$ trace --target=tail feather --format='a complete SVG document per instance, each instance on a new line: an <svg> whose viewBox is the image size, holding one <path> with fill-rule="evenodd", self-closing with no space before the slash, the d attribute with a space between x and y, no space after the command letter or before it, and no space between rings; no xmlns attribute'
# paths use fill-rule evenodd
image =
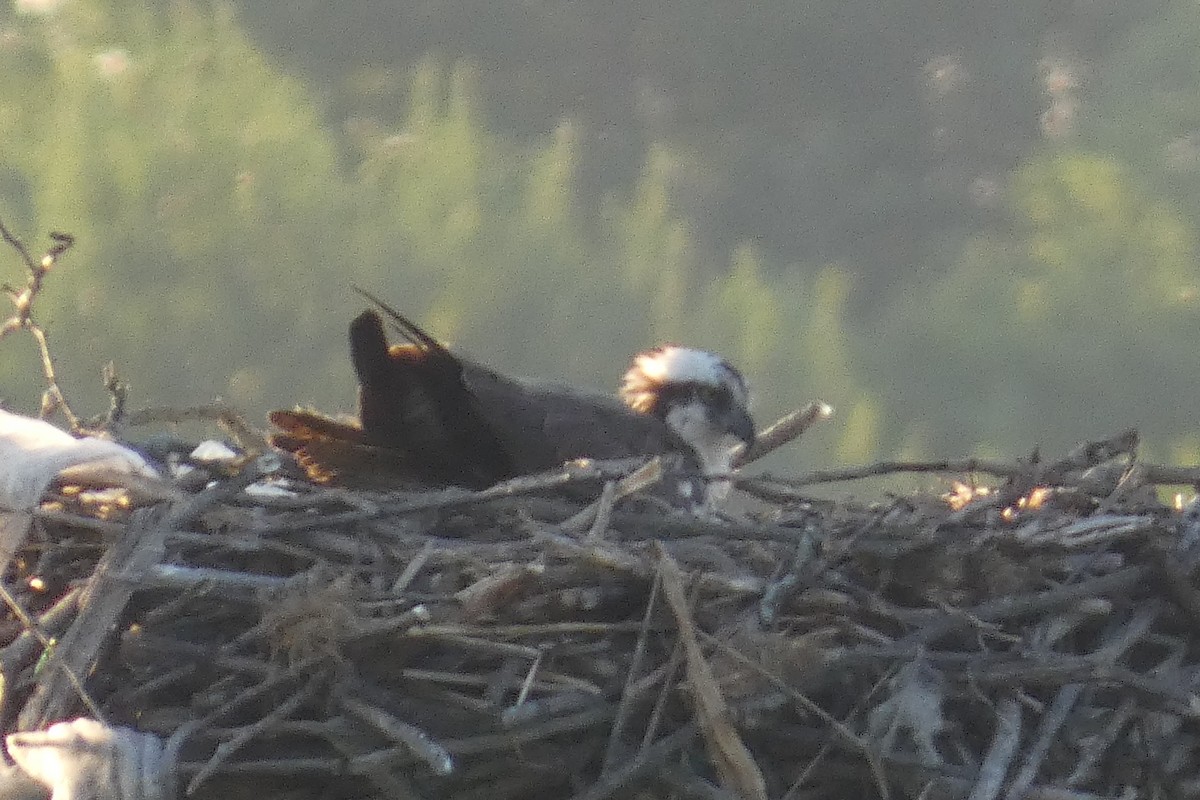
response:
<svg viewBox="0 0 1200 800"><path fill-rule="evenodd" d="M377 297L369 292L357 286L351 287L376 306L390 318L398 331L407 340L420 349L431 353L446 352L445 347L421 328Z"/></svg>
<svg viewBox="0 0 1200 800"><path fill-rule="evenodd" d="M282 432L276 436L288 436L300 440L319 438L327 438L356 443L363 443L363 430L357 422L342 420L311 410L298 408L291 410L275 410L268 415L269 422Z"/></svg>
<svg viewBox="0 0 1200 800"><path fill-rule="evenodd" d="M363 430L356 422L346 421L305 409L272 411L269 415L270 422L279 430L269 437L270 445L290 454L309 480L322 485L332 484L355 488L386 489L406 485L419 485L419 476L406 456L398 451L366 444Z"/></svg>
<svg viewBox="0 0 1200 800"><path fill-rule="evenodd" d="M360 384L365 387L378 386L382 389L389 384L392 373L392 361L385 332L380 317L374 311L365 311L353 320L349 329L350 348L353 365Z"/></svg>

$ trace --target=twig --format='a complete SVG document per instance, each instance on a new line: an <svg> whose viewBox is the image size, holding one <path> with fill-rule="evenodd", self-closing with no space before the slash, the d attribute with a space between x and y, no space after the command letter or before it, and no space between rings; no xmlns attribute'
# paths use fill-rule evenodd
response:
<svg viewBox="0 0 1200 800"><path fill-rule="evenodd" d="M234 737L220 744L204 767L193 776L186 789L188 795L194 794L197 788L213 775L217 768L238 750L278 722L285 719L296 711L315 694L317 689L325 682L325 675L317 673L310 678L306 684L297 690L287 699L271 710L268 714L257 721L240 729Z"/></svg>
<svg viewBox="0 0 1200 800"><path fill-rule="evenodd" d="M905 764L904 766L915 767L915 771L932 780L932 786L943 791L934 791L927 796L938 797L962 797L976 784L969 779L940 773L923 766ZM1021 800L1114 800L1110 793L1098 794L1050 786L1031 786ZM889 761L894 762L899 759L890 756Z"/></svg>
<svg viewBox="0 0 1200 800"><path fill-rule="evenodd" d="M707 644L716 648L766 679L803 709L819 718L823 722L842 740L866 759L882 796L886 799L888 795L886 778L876 755L868 744L834 716L781 678L733 647L708 634L701 632L700 634Z"/></svg>
<svg viewBox="0 0 1200 800"><path fill-rule="evenodd" d="M214 422L231 436L237 445L252 454L269 452L270 448L262 434L255 430L236 409L223 403L217 402L207 405L180 408L162 407L145 408L125 413L122 419L122 424L127 427L136 427L154 424L179 424L187 422Z"/></svg>
<svg viewBox="0 0 1200 800"><path fill-rule="evenodd" d="M521 745L566 733L577 733L591 729L611 718L612 708L606 703L571 715L553 718L526 727L516 728L502 733L486 734L453 740L443 739L442 744L453 756L473 755L495 751L511 751Z"/></svg>
<svg viewBox="0 0 1200 800"><path fill-rule="evenodd" d="M1083 599L1125 590L1140 583L1153 573L1147 566L1131 566L1109 574L1034 594L1000 597L986 602L972 609L964 609L950 617L938 612L928 612L939 615L940 619L905 636L896 646L911 648L931 642L960 628L983 622L994 622L1035 613L1051 608L1066 606Z"/></svg>
<svg viewBox="0 0 1200 800"><path fill-rule="evenodd" d="M696 725L689 724L662 738L645 748L627 763L617 769L604 774L597 782L584 791L573 796L570 800L603 800L615 796L628 797L631 782L664 765L667 760L685 747L696 734Z"/></svg>
<svg viewBox="0 0 1200 800"><path fill-rule="evenodd" d="M10 686L17 673L35 660L54 644L54 639L60 636L70 624L78 610L78 601L82 590L78 587L71 588L36 620L32 620L35 624L30 626L26 621L30 616L2 584L5 602L11 604L10 608L25 628L19 636L0 650L0 668L3 672L5 682Z"/></svg>
<svg viewBox="0 0 1200 800"><path fill-rule="evenodd" d="M1039 724L1037 734L1005 795L1005 800L1017 800L1025 795L1026 790L1032 786L1043 761L1060 729L1084 688L1082 684L1068 684L1060 689ZM1161 612L1161 603L1156 602L1135 616L1131 621L1110 632L1105 641L1096 651L1094 655L1100 663L1112 664L1147 633Z"/></svg>
<svg viewBox="0 0 1200 800"><path fill-rule="evenodd" d="M628 541L671 539L684 539L705 536L713 536L725 540L741 540L795 542L803 536L803 530L769 523L746 523L723 519L711 520L691 516L625 511L618 509L612 512L611 526L621 531L621 539Z"/></svg>
<svg viewBox="0 0 1200 800"><path fill-rule="evenodd" d="M391 590L392 596L401 596L424 567L435 551L435 544L431 541L427 541L421 549L408 563L392 585Z"/></svg>
<svg viewBox="0 0 1200 800"><path fill-rule="evenodd" d="M651 616L657 600L661 585L661 576L656 573L647 602L638 636L631 659L614 720L610 732L601 769L601 774L609 772L616 761L620 739L625 725L632 710L634 697L631 690L640 671L651 629Z"/></svg>
<svg viewBox="0 0 1200 800"><path fill-rule="evenodd" d="M347 770L346 760L341 758L279 758L242 761L222 764L212 769L209 777L218 775L225 776L247 775L256 777L267 776L282 776L290 778L306 775L314 775L324 777L343 775ZM177 764L177 772L183 774L197 774L208 768L209 762L182 761Z"/></svg>
<svg viewBox="0 0 1200 800"><path fill-rule="evenodd" d="M411 667L398 670L398 675L408 680L463 687L485 688L496 684L496 676L442 671ZM543 692L566 691L577 692L595 698L603 697L603 693L600 688L583 678L549 672L543 669L539 678L534 682L532 689ZM517 688L514 678L509 688Z"/></svg>
<svg viewBox="0 0 1200 800"><path fill-rule="evenodd" d="M296 662L285 670L278 672L266 671L261 682L240 691L203 717L196 721L200 727L207 726L235 711L244 710L251 703L304 676L309 676L310 681L318 677L323 677L317 669L325 660L320 656L314 656ZM231 662L242 661L249 661L249 659L230 659Z"/></svg>
<svg viewBox="0 0 1200 800"><path fill-rule="evenodd" d="M783 478L771 476L751 477L736 479L740 487L744 481L747 488L759 486L780 491L825 483L850 481L902 473L985 473L1004 478L1035 476L1048 482L1060 481L1068 471L1051 466L1041 468L1029 462L1003 462L984 459L968 458L955 460L929 461L882 461L867 465L842 469L813 471L795 478ZM1187 485L1200 486L1200 467L1190 467L1149 464L1139 464L1144 483L1156 485Z"/></svg>
<svg viewBox="0 0 1200 800"><path fill-rule="evenodd" d="M1122 733L1131 718L1143 715L1145 711L1137 697L1130 696L1123 699L1120 705L1109 715L1103 728L1096 734L1082 740L1079 746L1080 754L1078 763L1065 780L1066 786L1074 786L1088 779L1099 763L1104 761L1105 754Z"/></svg>
<svg viewBox="0 0 1200 800"><path fill-rule="evenodd" d="M589 483L622 476L643 465L645 459L620 459L609 461L592 461L568 464L561 469L515 478L481 491L452 488L431 491L415 492L405 499L386 502L349 512L322 516L305 515L273 521L257 529L260 534L280 532L294 533L315 528L331 528L363 522L386 516L401 516L431 511L466 507L522 497L526 495L580 483Z"/></svg>
<svg viewBox="0 0 1200 800"><path fill-rule="evenodd" d="M723 787L746 800L766 800L767 794L762 771L731 720L728 707L712 668L703 654L698 641L698 630L694 622L684 588L682 572L674 560L660 544L657 549L660 566L659 573L664 596L678 625L680 640L683 646L685 668L698 727L705 740L709 757L715 767Z"/></svg>
<svg viewBox="0 0 1200 800"><path fill-rule="evenodd" d="M16 250L27 268L31 273L35 274L40 270L34 262L30 253L23 243L9 231L2 221L0 221L0 235L2 239Z"/></svg>
<svg viewBox="0 0 1200 800"><path fill-rule="evenodd" d="M110 361L102 368L102 382L110 398L110 408L103 421L103 425L107 430L115 432L123 425L129 386L121 380L116 370L115 363Z"/></svg>
<svg viewBox="0 0 1200 800"><path fill-rule="evenodd" d="M190 567L173 564L156 564L145 573L141 586L147 589L152 587L185 590L202 586L211 587L214 594L225 594L237 598L244 598L262 590L276 590L287 586L294 579L290 577L280 577L204 567Z"/></svg>
<svg viewBox="0 0 1200 800"><path fill-rule="evenodd" d="M1001 703L997 713L997 721L995 733L989 750L979 770L977 781L967 800L994 800L1001 790L1010 765L1019 745L1021 724L1020 704L1014 697L1007 697Z"/></svg>
<svg viewBox="0 0 1200 800"><path fill-rule="evenodd" d="M340 706L350 715L362 721L395 743L400 745L439 775L449 775L454 769L453 760L449 752L423 731L399 719L383 710L367 704L353 697L343 696L338 701Z"/></svg>
<svg viewBox="0 0 1200 800"><path fill-rule="evenodd" d="M1191 618L1193 626L1200 626L1200 593L1193 584L1188 570L1181 566L1178 554L1171 551L1158 542L1151 542L1146 549L1154 566L1159 572L1168 594Z"/></svg>
<svg viewBox="0 0 1200 800"><path fill-rule="evenodd" d="M78 675L89 674L105 642L109 640L142 575L162 558L168 526L155 508L138 511L121 540L108 551L97 566L80 601L80 610L76 619L55 649L59 671L41 682L20 713L18 723L21 730L33 730L62 717L70 706L71 696L63 691L58 675L62 673L78 695Z"/></svg>
<svg viewBox="0 0 1200 800"><path fill-rule="evenodd" d="M50 237L55 242L39 262L35 262L22 242L0 221L0 237L16 250L29 273L25 287L19 291L8 285L3 287L14 307L14 314L0 325L0 339L18 330L26 330L33 336L38 346L47 387L43 395L42 416L47 416L55 410L61 410L73 431L81 430L79 420L70 407L58 384L56 374L45 331L32 319L33 303L42 290L45 277L63 253L71 247L74 241L70 235L51 231Z"/></svg>
<svg viewBox="0 0 1200 800"><path fill-rule="evenodd" d="M89 713L98 721L103 722L104 718L98 706L86 690L79 675L71 665L62 662L62 654L59 650L56 643L28 613L12 595L4 584L0 581L0 596L25 628L23 635L28 634L36 639L53 666L60 669ZM72 590L65 603L60 602L55 608L64 616L70 614L76 607L80 593L76 590ZM23 640L19 640L5 649L5 660L7 663L10 652L15 652L15 645Z"/></svg>
<svg viewBox="0 0 1200 800"><path fill-rule="evenodd" d="M519 707L526 702L532 689L539 670L542 664L543 658L545 651L542 651L537 659L530 664L517 696L513 704Z"/></svg>
<svg viewBox="0 0 1200 800"><path fill-rule="evenodd" d="M796 478L763 477L768 481L791 487L802 487L824 483L849 481L898 473L928 473L932 472L959 473L983 472L1002 477L1012 477L1029 473L1032 468L1030 464L1010 463L971 458L967 459L923 462L899 461L881 461L868 465L837 470L823 470L813 471Z"/></svg>
<svg viewBox="0 0 1200 800"><path fill-rule="evenodd" d="M782 796L781 800L795 800L804 784L814 772L818 766L834 749L834 741L826 739L815 754L804 767L793 781L788 791ZM883 686L887 684L891 678L891 674L884 672L870 689L861 697L842 723L848 731L850 722L866 708L868 700Z"/></svg>
<svg viewBox="0 0 1200 800"><path fill-rule="evenodd" d="M499 719L502 726L507 729L533 724L545 719L561 716L596 707L598 694L569 689L565 690L557 689L554 693L508 707L501 714Z"/></svg>
<svg viewBox="0 0 1200 800"><path fill-rule="evenodd" d="M752 446L748 448L743 447L734 457L733 466L737 468L754 462L796 439L818 422L831 418L834 412L833 407L821 401L814 401L782 417L757 436Z"/></svg>
<svg viewBox="0 0 1200 800"><path fill-rule="evenodd" d="M428 626L415 626L406 631L406 637L435 640L450 645L457 646L470 651L481 652L496 656L514 656L533 660L539 657L541 652L539 648L489 640L481 637L479 638L448 632L454 628L434 625Z"/></svg>

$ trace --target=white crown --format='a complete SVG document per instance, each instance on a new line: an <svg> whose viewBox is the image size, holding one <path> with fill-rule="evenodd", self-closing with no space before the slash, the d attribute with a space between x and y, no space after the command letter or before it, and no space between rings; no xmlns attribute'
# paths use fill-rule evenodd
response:
<svg viewBox="0 0 1200 800"><path fill-rule="evenodd" d="M635 358L633 366L626 372L619 394L629 407L641 412L650 412L654 407L659 393L663 387L673 384L696 383L715 387L728 387L736 403L745 406L748 400L747 388L741 374L726 361L711 352L672 345L666 345L640 354Z"/></svg>

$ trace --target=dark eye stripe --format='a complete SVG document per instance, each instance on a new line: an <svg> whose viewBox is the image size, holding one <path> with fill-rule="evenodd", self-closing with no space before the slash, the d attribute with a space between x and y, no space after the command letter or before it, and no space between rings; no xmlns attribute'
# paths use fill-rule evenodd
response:
<svg viewBox="0 0 1200 800"><path fill-rule="evenodd" d="M735 386L742 395L747 394L747 386L743 376L740 372L728 362L722 359L720 363L721 367L725 370L727 379Z"/></svg>

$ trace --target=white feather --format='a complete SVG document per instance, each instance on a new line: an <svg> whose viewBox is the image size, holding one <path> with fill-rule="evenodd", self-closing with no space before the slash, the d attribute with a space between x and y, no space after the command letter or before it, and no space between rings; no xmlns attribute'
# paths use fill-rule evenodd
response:
<svg viewBox="0 0 1200 800"><path fill-rule="evenodd" d="M638 355L624 378L620 394L628 405L638 411L647 411L654 406L655 397L662 387L674 384L695 383L728 388L735 403L746 408L749 403L747 386L741 374L722 358L708 351L671 345L667 345Z"/></svg>
<svg viewBox="0 0 1200 800"><path fill-rule="evenodd" d="M720 358L711 352L675 346L666 346L659 349L638 355L635 362L648 379L662 383L687 382L696 382L719 385L728 381L729 369Z"/></svg>

